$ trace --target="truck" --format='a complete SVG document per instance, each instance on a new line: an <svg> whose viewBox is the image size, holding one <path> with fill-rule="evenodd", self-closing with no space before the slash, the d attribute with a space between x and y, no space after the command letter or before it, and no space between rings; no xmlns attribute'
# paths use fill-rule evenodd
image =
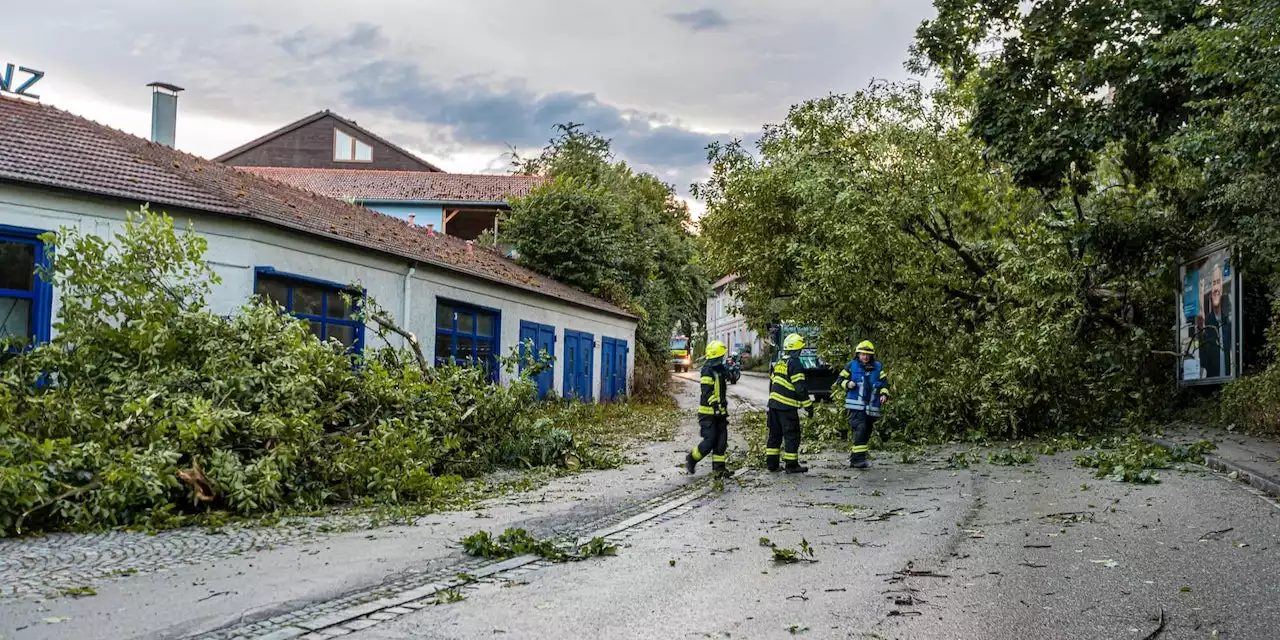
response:
<svg viewBox="0 0 1280 640"><path fill-rule="evenodd" d="M676 372L687 372L692 364L692 356L690 339L686 336L675 336L671 338L670 344L671 362Z"/></svg>
<svg viewBox="0 0 1280 640"><path fill-rule="evenodd" d="M819 334L816 328L787 324L776 324L769 327L770 342L772 346L771 366L777 363L782 354L782 345L787 335L797 333L805 337L805 348L801 350L799 357L805 374L807 388L811 398L821 401L829 401L831 388L838 378L840 366L827 363L819 356L817 346Z"/></svg>

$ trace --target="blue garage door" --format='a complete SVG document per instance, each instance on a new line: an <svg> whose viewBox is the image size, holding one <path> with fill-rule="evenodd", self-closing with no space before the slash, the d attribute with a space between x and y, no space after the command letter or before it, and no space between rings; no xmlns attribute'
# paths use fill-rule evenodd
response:
<svg viewBox="0 0 1280 640"><path fill-rule="evenodd" d="M552 389L554 377L555 330L553 326L540 324L521 320L520 327L520 340L521 372L525 367L525 357L527 348L532 344L533 357L538 358L544 351L547 357L546 368L533 379L537 385L539 399L545 399Z"/></svg>
<svg viewBox="0 0 1280 640"><path fill-rule="evenodd" d="M593 379L594 338L592 334L569 330L565 330L564 352L564 397L574 398L584 401L589 401L593 399L592 383Z"/></svg>
<svg viewBox="0 0 1280 640"><path fill-rule="evenodd" d="M607 401L617 400L626 396L627 388L627 360L629 348L627 341L605 337L602 340L602 376L601 380L602 392L602 400Z"/></svg>

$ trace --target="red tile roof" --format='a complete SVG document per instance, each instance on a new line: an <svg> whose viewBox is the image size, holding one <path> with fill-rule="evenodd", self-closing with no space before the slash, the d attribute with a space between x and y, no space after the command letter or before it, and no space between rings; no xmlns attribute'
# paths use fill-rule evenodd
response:
<svg viewBox="0 0 1280 640"><path fill-rule="evenodd" d="M544 178L538 176L438 173L415 171L262 167L237 167L242 170L334 198L354 198L365 201L446 201L488 203L506 203L510 198L527 195L533 187L543 182Z"/></svg>
<svg viewBox="0 0 1280 640"><path fill-rule="evenodd" d="M398 219L248 173L139 138L58 109L20 99L0 96L0 180L46 186L138 202L178 207L253 220L447 269L462 274L503 284L627 318L635 316L596 297L526 269L492 251L477 248L468 256L466 242L443 234L429 236L426 229L410 225Z"/></svg>
<svg viewBox="0 0 1280 640"><path fill-rule="evenodd" d="M740 278L736 275L729 275L720 279L713 284L711 288L713 290L717 290L724 286L736 281Z"/></svg>

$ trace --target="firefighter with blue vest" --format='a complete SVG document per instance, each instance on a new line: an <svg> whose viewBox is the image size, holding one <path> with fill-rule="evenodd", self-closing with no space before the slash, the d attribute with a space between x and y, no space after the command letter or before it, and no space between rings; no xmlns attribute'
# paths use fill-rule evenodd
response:
<svg viewBox="0 0 1280 640"><path fill-rule="evenodd" d="M686 470L690 475L695 472L697 463L710 454L712 461L712 473L716 476L726 475L728 435L728 408L725 375L725 357L728 348L722 341L713 341L707 345L705 352L705 363L701 371L700 386L699 424L702 440L686 457Z"/></svg>
<svg viewBox="0 0 1280 640"><path fill-rule="evenodd" d="M876 358L874 344L869 341L863 341L856 346L856 358L846 365L839 375L837 384L846 390L845 403L850 429L853 435L853 443L851 448L850 467L864 470L870 466L868 461L869 441L874 424L882 414L883 409L889 398L888 384L882 365Z"/></svg>
<svg viewBox="0 0 1280 640"><path fill-rule="evenodd" d="M799 353L805 347L803 337L797 333L786 336L783 345L783 354L773 366L770 379L770 392L767 416L768 435L765 452L767 469L774 472L784 470L788 473L805 473L809 468L800 464L798 458L801 433L799 410L803 408L812 418L813 410ZM784 463L780 470L779 459Z"/></svg>

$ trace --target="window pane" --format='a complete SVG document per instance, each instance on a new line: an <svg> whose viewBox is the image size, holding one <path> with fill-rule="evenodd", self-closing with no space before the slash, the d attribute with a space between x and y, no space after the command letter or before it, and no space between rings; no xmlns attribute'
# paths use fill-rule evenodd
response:
<svg viewBox="0 0 1280 640"><path fill-rule="evenodd" d="M345 319L349 318L349 313L347 307L346 302L341 293L337 292L328 292L326 295L327 300L326 317L333 318Z"/></svg>
<svg viewBox="0 0 1280 640"><path fill-rule="evenodd" d="M435 351L435 361L437 365L448 364L452 353L453 339L450 334L436 334Z"/></svg>
<svg viewBox="0 0 1280 640"><path fill-rule="evenodd" d="M458 337L457 341L456 358L460 364L465 364L470 362L473 356L473 349L472 338L466 337Z"/></svg>
<svg viewBox="0 0 1280 640"><path fill-rule="evenodd" d="M0 298L0 338L18 337L25 338L30 337L30 300L7 298Z"/></svg>
<svg viewBox="0 0 1280 640"><path fill-rule="evenodd" d="M7 241L0 241L0 289L6 289L28 291L33 290L35 263L35 246L31 244Z"/></svg>
<svg viewBox="0 0 1280 640"><path fill-rule="evenodd" d="M336 160L345 161L349 161L353 159L353 151L352 147L354 139L345 133L335 128L335 141L334 156Z"/></svg>
<svg viewBox="0 0 1280 640"><path fill-rule="evenodd" d="M447 304L437 303L436 315L437 329L453 331L453 308Z"/></svg>
<svg viewBox="0 0 1280 640"><path fill-rule="evenodd" d="M486 314L482 313L477 315L476 322L477 326L476 333L481 336L486 337L493 337L494 333L494 325L495 317L491 314Z"/></svg>
<svg viewBox="0 0 1280 640"><path fill-rule="evenodd" d="M303 285L293 286L293 307L289 310L296 314L306 314L310 315L321 316L323 312L322 306L324 294L323 290L315 287Z"/></svg>
<svg viewBox="0 0 1280 640"><path fill-rule="evenodd" d="M489 340L477 339L475 342L475 354L476 358L482 361L487 361L493 354L493 341Z"/></svg>
<svg viewBox="0 0 1280 640"><path fill-rule="evenodd" d="M474 316L470 313L459 311L457 314L457 331L461 333L472 333L474 328Z"/></svg>
<svg viewBox="0 0 1280 640"><path fill-rule="evenodd" d="M307 320L301 320L308 325L310 332L318 338L323 340L323 324L318 322L314 322Z"/></svg>
<svg viewBox="0 0 1280 640"><path fill-rule="evenodd" d="M372 161L372 147L356 139L355 144L355 159L359 161Z"/></svg>
<svg viewBox="0 0 1280 640"><path fill-rule="evenodd" d="M288 302L288 289L286 284L276 279L272 278L259 277L255 289L255 294L263 296L272 301L282 306L287 308Z"/></svg>
<svg viewBox="0 0 1280 640"><path fill-rule="evenodd" d="M336 339L344 345L348 347L353 347L355 342L355 328L347 325L331 324L327 324L328 339Z"/></svg>

